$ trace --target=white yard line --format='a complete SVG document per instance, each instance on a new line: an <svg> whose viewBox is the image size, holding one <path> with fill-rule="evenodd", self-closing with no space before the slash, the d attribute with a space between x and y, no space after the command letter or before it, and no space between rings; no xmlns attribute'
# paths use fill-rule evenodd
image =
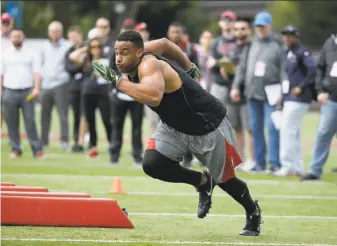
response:
<svg viewBox="0 0 337 246"><path fill-rule="evenodd" d="M299 219L326 220L337 220L337 216L302 216L300 215L290 216L270 215L262 215L263 218L278 219ZM148 216L153 217L151 216L166 217L196 217L196 214L188 213L157 213L137 212L130 212L129 215L132 216ZM245 215L222 214L210 214L207 216L214 217L222 217L241 218L245 218Z"/></svg>
<svg viewBox="0 0 337 246"><path fill-rule="evenodd" d="M201 245L250 245L273 246L305 246L303 245L310 246L337 246L330 244L309 244L307 243L303 244L281 243L265 243L261 242L257 243L247 242L220 242L202 241L204 242L198 241L172 241L150 240L106 240L84 239L75 239L61 238L57 239L57 238L54 239L48 238L3 238L0 240L7 241L14 241L37 242L68 242L75 243L73 242L82 243L135 243L135 244L139 243L156 244L178 244Z"/></svg>
<svg viewBox="0 0 337 246"><path fill-rule="evenodd" d="M259 194L254 194L254 197L262 198L281 199L292 199L313 200L337 200L337 196L317 196L297 195L279 195ZM154 195L163 196L196 196L196 193L178 193L158 192L139 192L135 191L133 192L131 191L126 193L133 195L156 196ZM216 197L224 197L229 195L223 194L214 194L211 196ZM109 193L107 192L103 192L100 194Z"/></svg>
<svg viewBox="0 0 337 246"><path fill-rule="evenodd" d="M69 174L36 174L16 173L2 173L1 176L4 177L13 177L11 176L20 177L30 177L35 178L33 177L58 178L91 178L89 179L96 178L103 178L112 179L115 177L120 177L124 179L131 179L129 180L136 179L142 179L153 180L153 179L147 176L118 176L96 175L85 175L77 174L79 175ZM334 185L337 183L320 181L304 182L297 181L281 180L269 180L249 179L245 179L246 182L252 184L257 184L278 185L287 185L285 184L294 185L310 184L317 185ZM132 169L136 170L135 168Z"/></svg>

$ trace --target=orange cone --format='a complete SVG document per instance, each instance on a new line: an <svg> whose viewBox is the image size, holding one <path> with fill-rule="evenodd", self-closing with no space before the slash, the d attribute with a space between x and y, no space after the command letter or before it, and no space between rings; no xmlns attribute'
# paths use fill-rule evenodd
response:
<svg viewBox="0 0 337 246"><path fill-rule="evenodd" d="M120 177L115 177L113 180L112 189L111 187L110 193L117 194L127 194L125 193L127 192L123 191L122 186L122 181Z"/></svg>

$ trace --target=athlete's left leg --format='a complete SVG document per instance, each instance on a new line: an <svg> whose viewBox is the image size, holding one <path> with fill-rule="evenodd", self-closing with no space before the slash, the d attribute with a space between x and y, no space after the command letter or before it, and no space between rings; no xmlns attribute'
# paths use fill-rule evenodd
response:
<svg viewBox="0 0 337 246"><path fill-rule="evenodd" d="M191 151L199 160L207 166L214 181L219 187L230 195L234 199L243 206L246 212L246 225L240 234L247 236L257 236L260 234L261 212L257 202L252 199L248 187L246 183L235 176L235 167L241 164L242 160L236 148L231 126L227 118L226 117L218 129L205 136L198 137L194 137L193 142L194 143L191 147ZM211 204L211 192L209 195L209 201Z"/></svg>

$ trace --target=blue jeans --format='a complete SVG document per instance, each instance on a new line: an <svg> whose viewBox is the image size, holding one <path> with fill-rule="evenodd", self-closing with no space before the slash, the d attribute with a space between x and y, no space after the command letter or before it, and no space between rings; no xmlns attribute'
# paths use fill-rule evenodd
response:
<svg viewBox="0 0 337 246"><path fill-rule="evenodd" d="M262 169L266 169L266 144L264 130L264 126L266 125L268 129L269 148L268 151L269 156L269 160L271 167L280 167L280 160L279 155L280 141L279 130L276 129L273 123L271 118L271 114L274 110L276 106L269 105L267 101L248 100L248 104L249 118L250 127L252 132L254 148L254 159L258 166L260 166Z"/></svg>
<svg viewBox="0 0 337 246"><path fill-rule="evenodd" d="M310 166L309 173L316 176L320 178L322 176L323 170L322 172L323 167L327 160L329 153L329 151L333 136L337 133L337 102L335 102L328 100L327 104L321 106L320 113L320 121L318 127L317 135L315 144L314 149L314 155Z"/></svg>

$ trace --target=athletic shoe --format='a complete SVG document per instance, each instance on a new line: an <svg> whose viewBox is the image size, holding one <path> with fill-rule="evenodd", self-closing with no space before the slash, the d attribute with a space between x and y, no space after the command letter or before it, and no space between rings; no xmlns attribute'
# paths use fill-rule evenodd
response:
<svg viewBox="0 0 337 246"><path fill-rule="evenodd" d="M301 181L319 181L320 179L320 178L312 174L308 174L304 176L301 178Z"/></svg>
<svg viewBox="0 0 337 246"><path fill-rule="evenodd" d="M16 151L12 151L10 155L10 158L15 159L21 156L22 154L22 152Z"/></svg>
<svg viewBox="0 0 337 246"><path fill-rule="evenodd" d="M206 175L207 175L208 179L207 183L203 185L196 187L196 188L199 193L199 199L197 216L198 218L202 218L206 217L207 213L209 213L210 207L211 209L212 199L212 194L213 190L216 185L212 179L208 171L207 172L206 170L202 172Z"/></svg>
<svg viewBox="0 0 337 246"><path fill-rule="evenodd" d="M278 170L272 173L273 176L280 177L286 177L290 175L290 168L286 167L283 167Z"/></svg>
<svg viewBox="0 0 337 246"><path fill-rule="evenodd" d="M135 160L133 164L134 167L141 168L142 166L143 160L140 156L139 158L135 158Z"/></svg>
<svg viewBox="0 0 337 246"><path fill-rule="evenodd" d="M242 168L242 171L249 172L253 170L257 165L257 164L254 160L248 159L250 160L247 160L244 164Z"/></svg>
<svg viewBox="0 0 337 246"><path fill-rule="evenodd" d="M94 158L98 156L99 154L99 153L96 147L92 147L89 153L88 154L89 159L90 158Z"/></svg>
<svg viewBox="0 0 337 246"><path fill-rule="evenodd" d="M331 171L334 173L337 173L337 168L333 168Z"/></svg>
<svg viewBox="0 0 337 246"><path fill-rule="evenodd" d="M44 153L42 152L37 152L35 156L37 159L45 159L46 157Z"/></svg>
<svg viewBox="0 0 337 246"><path fill-rule="evenodd" d="M261 218L261 214L262 212L258 204L258 201L255 201L256 208L254 212L250 214L246 213L246 222L245 226L241 232L240 231L240 235L247 236L259 236L260 232L260 226L262 223Z"/></svg>
<svg viewBox="0 0 337 246"><path fill-rule="evenodd" d="M84 150L83 146L79 145L75 145L73 146L71 151L74 153L83 153L84 151Z"/></svg>

